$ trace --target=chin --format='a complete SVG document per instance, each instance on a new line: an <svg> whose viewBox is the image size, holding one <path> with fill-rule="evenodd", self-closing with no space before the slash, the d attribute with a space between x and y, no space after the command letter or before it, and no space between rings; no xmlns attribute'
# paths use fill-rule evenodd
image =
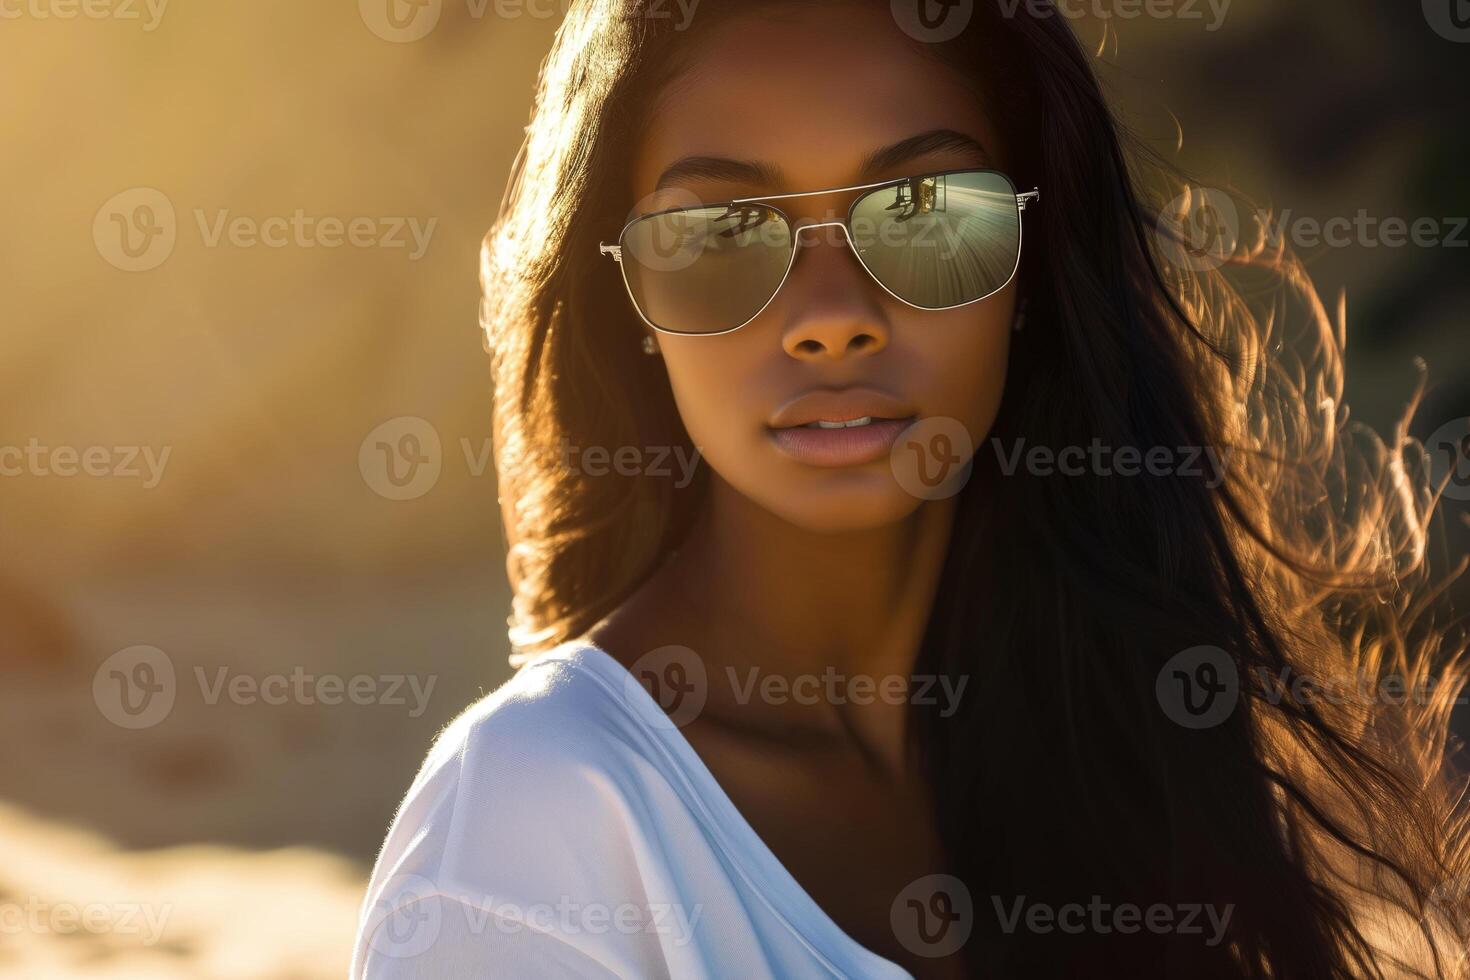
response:
<svg viewBox="0 0 1470 980"><path fill-rule="evenodd" d="M901 522L914 514L923 501L905 491L885 468L880 472L846 472L833 470L792 485L762 488L762 492L752 495L755 502L784 521L805 531L833 534L873 530Z"/></svg>

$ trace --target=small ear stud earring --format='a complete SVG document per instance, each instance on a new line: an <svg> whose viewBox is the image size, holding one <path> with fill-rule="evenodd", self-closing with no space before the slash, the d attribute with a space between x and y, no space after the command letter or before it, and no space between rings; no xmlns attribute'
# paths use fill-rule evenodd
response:
<svg viewBox="0 0 1470 980"><path fill-rule="evenodd" d="M650 356L654 356L658 354L659 350L657 343L652 335L645 334L642 339L641 346L643 353Z"/></svg>

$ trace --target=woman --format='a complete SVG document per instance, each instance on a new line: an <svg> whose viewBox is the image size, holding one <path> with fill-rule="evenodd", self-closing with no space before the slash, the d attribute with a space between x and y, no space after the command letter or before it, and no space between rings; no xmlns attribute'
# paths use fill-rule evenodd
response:
<svg viewBox="0 0 1470 980"><path fill-rule="evenodd" d="M535 114L484 262L485 323L496 383L497 468L508 535L519 674L443 732L394 820L365 904L354 975L370 977L1350 977L1462 974L1467 837L1445 748L1447 714L1462 680L1458 642L1420 612L1430 589L1423 555L1433 495L1400 430L1389 448L1364 433L1351 445L1341 395L1340 338L1295 265L1258 248L1201 249L1141 203L1098 83L1065 20L1044 4L907 5L902 3L708 0L692 8L606 0L574 4L544 66ZM1309 329L1286 338L1286 310L1255 310L1232 272L1271 275ZM1387 675L1419 687L1414 698L1385 700L1366 689Z"/></svg>

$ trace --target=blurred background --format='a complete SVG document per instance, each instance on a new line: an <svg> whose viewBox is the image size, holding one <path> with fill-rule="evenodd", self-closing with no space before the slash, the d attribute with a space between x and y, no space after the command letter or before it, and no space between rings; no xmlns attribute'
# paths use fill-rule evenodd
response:
<svg viewBox="0 0 1470 980"><path fill-rule="evenodd" d="M493 218L529 112L533 82L567 0L258 0L247 5L140 0L0 0L0 168L4 191L0 320L0 971L5 977L312 978L344 975L365 875L394 810L439 726L506 678L508 595L489 441L489 375L476 320L478 242ZM1347 290L1349 399L1356 417L1386 427L1413 392L1416 356L1428 361L1430 388L1414 431L1423 438L1470 412L1468 135L1462 108L1470 26L1462 0L1387 5L1369 0L1074 1L1069 5L1127 124L1202 182L1233 186L1282 212L1329 307ZM1354 231L1312 244L1310 222L1354 221ZM1391 218L1423 233L1395 235Z"/></svg>

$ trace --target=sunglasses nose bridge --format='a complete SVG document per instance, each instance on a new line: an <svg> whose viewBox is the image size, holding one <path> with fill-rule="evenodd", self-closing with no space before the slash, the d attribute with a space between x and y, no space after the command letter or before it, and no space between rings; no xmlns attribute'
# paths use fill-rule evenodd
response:
<svg viewBox="0 0 1470 980"><path fill-rule="evenodd" d="M822 228L835 227L841 229L841 234L849 246L853 246L851 235L844 221L827 221L799 225L794 228L793 237L795 245L799 247L801 243L801 237L804 232Z"/></svg>

